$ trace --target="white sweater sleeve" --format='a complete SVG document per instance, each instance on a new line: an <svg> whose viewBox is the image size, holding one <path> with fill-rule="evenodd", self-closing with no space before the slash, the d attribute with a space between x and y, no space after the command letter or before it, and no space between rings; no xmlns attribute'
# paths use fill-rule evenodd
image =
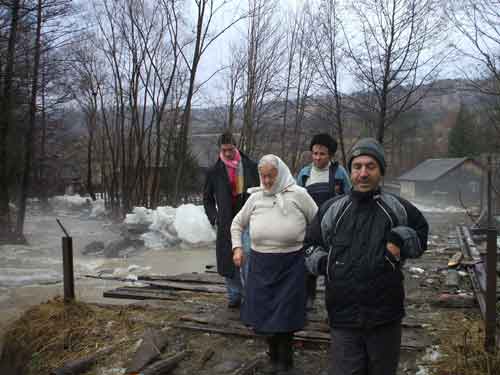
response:
<svg viewBox="0 0 500 375"><path fill-rule="evenodd" d="M255 196L259 193L255 193L250 196L236 216L233 219L230 231L231 231L232 249L234 249L237 247L242 247L242 240L241 242L242 232L249 226L250 217L254 206Z"/></svg>
<svg viewBox="0 0 500 375"><path fill-rule="evenodd" d="M300 194L301 209L305 217L308 224L310 224L312 221L318 210L318 207L315 202L310 195L306 192Z"/></svg>

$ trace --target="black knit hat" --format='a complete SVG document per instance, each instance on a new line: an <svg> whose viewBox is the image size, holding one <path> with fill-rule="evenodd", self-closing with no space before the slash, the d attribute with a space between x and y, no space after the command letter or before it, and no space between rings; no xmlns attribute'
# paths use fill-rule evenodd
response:
<svg viewBox="0 0 500 375"><path fill-rule="evenodd" d="M329 151L330 155L336 154L335 153L337 149L337 143L329 134L325 133L321 133L313 136L313 137L310 144L310 150L312 151L313 146L316 145L321 145L327 147Z"/></svg>
<svg viewBox="0 0 500 375"><path fill-rule="evenodd" d="M354 145L349 156L347 165L350 172L352 163L354 158L362 155L367 155L373 157L378 163L381 170L382 175L384 175L386 166L383 147L376 139L372 138L362 138Z"/></svg>
<svg viewBox="0 0 500 375"><path fill-rule="evenodd" d="M220 137L219 136L218 145L220 146L223 144L229 144L236 145L236 142L234 137L232 133L228 131L227 131L223 133L222 133Z"/></svg>

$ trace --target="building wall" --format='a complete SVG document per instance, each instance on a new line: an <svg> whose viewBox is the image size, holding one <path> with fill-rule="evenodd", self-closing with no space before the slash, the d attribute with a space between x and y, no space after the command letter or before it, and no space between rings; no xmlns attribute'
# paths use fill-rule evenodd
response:
<svg viewBox="0 0 500 375"><path fill-rule="evenodd" d="M419 181L415 182L415 199L443 205L461 206L462 203L468 207L480 205L482 182L482 177L483 171L479 166L471 161L467 161L457 168L456 168L435 181Z"/></svg>
<svg viewBox="0 0 500 375"><path fill-rule="evenodd" d="M408 199L415 199L415 182L411 181L402 181L400 185L400 195Z"/></svg>

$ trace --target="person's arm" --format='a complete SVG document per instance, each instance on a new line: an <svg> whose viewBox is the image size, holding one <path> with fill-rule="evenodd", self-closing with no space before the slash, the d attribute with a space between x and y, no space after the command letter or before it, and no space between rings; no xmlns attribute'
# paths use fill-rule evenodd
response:
<svg viewBox="0 0 500 375"><path fill-rule="evenodd" d="M250 219L251 214L253 209L254 201L255 194L250 196L236 216L234 218L231 225L231 235L233 255L233 261L236 266L239 267L241 266L244 260L244 252L242 248L242 234L244 230L248 227Z"/></svg>
<svg viewBox="0 0 500 375"><path fill-rule="evenodd" d="M306 219L308 225L309 224L313 221L313 220L318 210L318 206L317 205L310 195L305 191L300 195L301 199L301 209Z"/></svg>
<svg viewBox="0 0 500 375"><path fill-rule="evenodd" d="M296 178L296 182L298 186L305 187L303 183L303 178L306 168L307 167L303 167L299 172Z"/></svg>
<svg viewBox="0 0 500 375"><path fill-rule="evenodd" d="M427 248L427 243L429 228L427 221L420 211L413 205L409 202L401 198L398 198L405 208L408 216L408 225L406 226L401 225L392 228L387 240L388 244L388 250L394 255L403 259L420 257Z"/></svg>
<svg viewBox="0 0 500 375"><path fill-rule="evenodd" d="M339 165L337 169L337 174L336 178L338 178L342 181L344 190L344 194L348 193L351 190L352 186L350 178L346 170L343 166Z"/></svg>
<svg viewBox="0 0 500 375"><path fill-rule="evenodd" d="M327 246L324 242L321 227L321 223L325 214L331 206L338 198L333 198L322 205L313 218L306 231L306 235L304 240L305 260L306 269L312 274L317 276L326 274L328 250L327 252Z"/></svg>
<svg viewBox="0 0 500 375"><path fill-rule="evenodd" d="M209 221L212 226L216 224L217 216L217 211L215 197L213 178L212 174L209 169L206 175L203 196L203 204L205 212Z"/></svg>

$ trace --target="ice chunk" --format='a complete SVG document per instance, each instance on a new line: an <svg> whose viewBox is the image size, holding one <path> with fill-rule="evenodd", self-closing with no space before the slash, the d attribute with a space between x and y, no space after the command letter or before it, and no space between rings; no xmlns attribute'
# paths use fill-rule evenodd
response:
<svg viewBox="0 0 500 375"><path fill-rule="evenodd" d="M134 207L132 212L131 214L127 214L125 219L124 222L126 224L151 224L153 221L153 210L143 207Z"/></svg>
<svg viewBox="0 0 500 375"><path fill-rule="evenodd" d="M185 242L192 244L215 241L216 235L205 214L203 207L190 204L187 204L177 207L174 225L180 239Z"/></svg>

